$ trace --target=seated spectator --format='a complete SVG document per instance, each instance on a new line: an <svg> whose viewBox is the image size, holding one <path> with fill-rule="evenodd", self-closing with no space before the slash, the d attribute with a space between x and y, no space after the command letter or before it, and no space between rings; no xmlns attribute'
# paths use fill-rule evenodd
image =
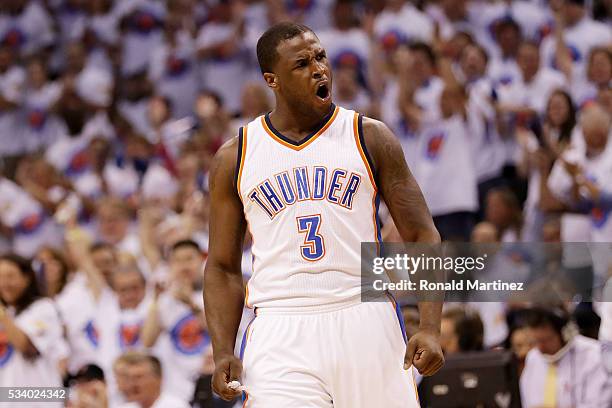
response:
<svg viewBox="0 0 612 408"><path fill-rule="evenodd" d="M527 354L525 365L521 378L521 395L524 408L555 407L606 407L612 400L612 378L604 369L602 362L601 345L597 341L578 335L573 327L568 314L563 308L538 307L533 309L529 323L537 346Z"/></svg>
<svg viewBox="0 0 612 408"><path fill-rule="evenodd" d="M154 356L135 352L128 352L120 357L121 362L124 367L125 375L119 378L121 382L125 380L125 384L120 384L120 389L124 390L126 403L119 406L118 408L189 408L188 404L166 392L162 392L162 367L158 358Z"/></svg>
<svg viewBox="0 0 612 408"><path fill-rule="evenodd" d="M535 339L531 327L524 321L520 321L514 323L510 328L508 338L508 345L510 349L514 354L518 361L519 376L522 373L525 366L525 360L529 351L535 347Z"/></svg>
<svg viewBox="0 0 612 408"><path fill-rule="evenodd" d="M60 361L68 356L68 349L62 337L62 327L57 310L50 299L41 297L36 277L29 260L10 254L0 256L0 387L39 387L62 386L62 374L59 368ZM32 408L43 407L62 407L61 403L31 403L27 405ZM5 405L0 402L0 407L7 407L11 404Z"/></svg>
<svg viewBox="0 0 612 408"><path fill-rule="evenodd" d="M522 223L523 225L520 205L516 196L509 188L503 187L490 190L486 197L485 219L496 227L499 232L501 242L515 242L521 237Z"/></svg>
<svg viewBox="0 0 612 408"><path fill-rule="evenodd" d="M477 313L468 309L457 307L453 307L444 311L442 316L440 342L442 349L445 354L450 354L462 352L479 351L483 350L484 330L482 321Z"/></svg>

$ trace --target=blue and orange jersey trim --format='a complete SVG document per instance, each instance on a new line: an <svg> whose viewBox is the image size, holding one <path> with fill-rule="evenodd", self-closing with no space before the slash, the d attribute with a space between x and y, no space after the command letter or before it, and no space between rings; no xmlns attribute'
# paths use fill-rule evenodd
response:
<svg viewBox="0 0 612 408"><path fill-rule="evenodd" d="M268 114L261 117L262 126L269 136L282 145L296 151L300 151L309 145L330 127L337 116L339 111L338 107L332 104L332 109L328 115L323 119L318 129L313 132L298 142L291 140L274 128Z"/></svg>
<svg viewBox="0 0 612 408"><path fill-rule="evenodd" d="M239 128L238 141L238 147L236 168L235 175L235 183L237 192L239 197L242 201L241 190L240 185L244 166L246 153L247 143L247 126Z"/></svg>
<svg viewBox="0 0 612 408"><path fill-rule="evenodd" d="M380 246L382 241L380 225L380 220L378 214L378 210L380 202L380 198L376 181L376 177L375 168L366 146L363 133L363 116L355 112L353 122L353 126L355 142L365 167L374 190L374 194L372 199L373 215L372 214L375 231L375 235L374 239L377 244L377 252L380 253Z"/></svg>

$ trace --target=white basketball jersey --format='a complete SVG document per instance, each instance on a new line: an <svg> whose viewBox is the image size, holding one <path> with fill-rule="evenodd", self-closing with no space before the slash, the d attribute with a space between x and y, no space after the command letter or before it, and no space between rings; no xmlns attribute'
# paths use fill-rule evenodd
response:
<svg viewBox="0 0 612 408"><path fill-rule="evenodd" d="M247 286L247 306L252 307L288 307L325 305L357 299L360 293L360 242L380 242L377 215L378 197L374 177L361 130L361 116L353 111L335 106L319 129L299 142L292 141L274 129L267 115L259 117L240 130L240 142L236 183L253 241L253 274Z"/></svg>

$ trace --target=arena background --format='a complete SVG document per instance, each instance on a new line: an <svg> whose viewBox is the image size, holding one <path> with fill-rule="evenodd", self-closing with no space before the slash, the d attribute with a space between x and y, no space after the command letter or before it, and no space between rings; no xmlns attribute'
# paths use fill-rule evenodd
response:
<svg viewBox="0 0 612 408"><path fill-rule="evenodd" d="M318 34L333 68L334 103L384 121L401 141L407 160L422 190L444 240L480 242L612 242L612 143L608 143L612 110L612 2L603 0L500 1L454 0L422 1L386 0L218 0L9 0L0 3L0 219L0 373L0 386L71 386L73 407L151 406L162 388L156 407L231 406L210 395L210 375L214 367L201 298L202 268L208 245L208 171L214 152L247 122L273 109L273 96L262 79L254 49L258 38L273 23L289 20L305 23ZM445 306L441 340L446 355L500 348L512 351L530 379L520 383L524 406L535 407L548 372L529 367L546 350L536 332L547 324L532 318L541 310L524 303L478 303ZM612 349L602 346L612 340L612 305L586 303L577 298L570 302L550 302L543 306L549 314L567 313L575 326L590 382L602 387L580 388L585 377L558 365L556 375L566 379L566 390L557 390L556 406L604 406L612 387L601 361L610 361ZM588 253L566 255L559 265L593 280L593 290L601 290L610 275L609 263L593 266ZM409 335L419 322L413 306L403 305ZM243 256L244 279L252 273L248 235ZM386 240L396 239L383 207L381 212ZM568 390L583 389L589 404L579 404Z"/></svg>

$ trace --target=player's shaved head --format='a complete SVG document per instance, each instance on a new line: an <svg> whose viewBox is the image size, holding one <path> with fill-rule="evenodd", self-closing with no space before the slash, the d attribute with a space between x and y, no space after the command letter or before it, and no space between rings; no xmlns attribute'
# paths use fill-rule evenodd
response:
<svg viewBox="0 0 612 408"><path fill-rule="evenodd" d="M288 40L307 32L315 33L310 28L302 24L290 22L281 22L270 27L259 39L257 45L257 56L260 67L262 73L273 72L273 68L278 58L277 47L283 41Z"/></svg>

